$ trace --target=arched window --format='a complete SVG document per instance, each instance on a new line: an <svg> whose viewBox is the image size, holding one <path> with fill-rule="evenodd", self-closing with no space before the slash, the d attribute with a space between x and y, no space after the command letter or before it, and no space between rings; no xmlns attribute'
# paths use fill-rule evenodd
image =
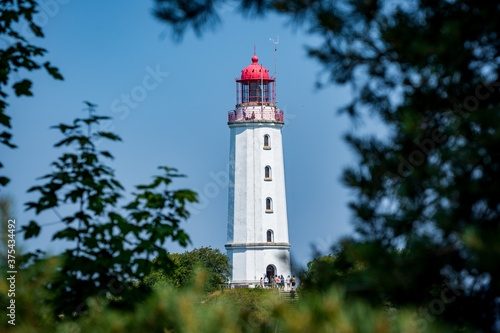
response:
<svg viewBox="0 0 500 333"><path fill-rule="evenodd" d="M272 230L268 230L267 233L267 242L274 242L274 235Z"/></svg>
<svg viewBox="0 0 500 333"><path fill-rule="evenodd" d="M273 211L272 204L272 199L268 197L267 199L266 197L266 212L271 212Z"/></svg>
<svg viewBox="0 0 500 333"><path fill-rule="evenodd" d="M265 180L271 180L272 178L271 172L271 168L270 166L266 166L265 169Z"/></svg>
<svg viewBox="0 0 500 333"><path fill-rule="evenodd" d="M270 137L267 133L265 136L264 134L264 149L269 149L271 148L270 141Z"/></svg>

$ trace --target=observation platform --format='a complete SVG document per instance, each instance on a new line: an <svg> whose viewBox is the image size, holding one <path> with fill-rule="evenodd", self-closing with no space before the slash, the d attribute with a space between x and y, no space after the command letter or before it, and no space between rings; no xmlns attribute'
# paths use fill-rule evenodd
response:
<svg viewBox="0 0 500 333"><path fill-rule="evenodd" d="M284 123L284 116L283 111L276 108L272 106L263 106L249 106L239 107L234 110L228 112L228 123L241 122L267 122Z"/></svg>

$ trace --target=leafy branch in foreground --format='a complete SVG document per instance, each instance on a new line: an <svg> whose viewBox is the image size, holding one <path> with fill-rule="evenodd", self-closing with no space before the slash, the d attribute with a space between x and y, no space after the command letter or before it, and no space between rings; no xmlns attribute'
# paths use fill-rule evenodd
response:
<svg viewBox="0 0 500 333"><path fill-rule="evenodd" d="M196 193L186 189L170 190L169 186L176 177L183 177L174 169L160 166L163 176L156 176L151 184L138 186L135 199L123 207L127 215L122 215L117 207L124 189L114 175L114 171L100 160L114 158L109 151L97 151L95 141L100 140L121 141L114 133L95 130L100 121L110 118L94 115L95 105L87 102L89 114L87 118L77 119L71 124L62 124L55 126L65 136L54 147L74 147L74 152L66 152L52 164L54 171L42 177L47 183L32 187L29 191L39 193L39 200L27 203L27 209L40 214L48 210L68 206L75 212L62 218L65 227L54 234L52 239L69 241L73 245L62 254L62 267L54 281L47 285L53 296L52 302L56 314L67 314L80 313L85 310L85 299L91 296L113 294L119 301L116 306L131 308L149 294L150 288L145 285L136 286L136 282L151 272L152 268L165 269L170 263L166 250L161 246L169 238L183 246L188 244L189 238L179 224L190 216L185 206L189 202L197 202ZM36 237L41 229L37 222L32 221L25 228L25 238ZM155 264L151 261L156 256Z"/></svg>
<svg viewBox="0 0 500 333"><path fill-rule="evenodd" d="M44 56L47 51L43 48L36 46L29 42L27 34L32 36L41 38L43 35L41 27L36 24L33 18L38 11L38 6L36 1L32 0L2 0L0 3L1 12L0 17L0 37L4 45L0 49L0 127L5 129L0 131L0 143L10 148L16 147L12 141L11 124L11 117L5 112L8 105L6 100L8 96L7 90L11 89L16 96L32 96L32 82L24 78L19 78L9 86L9 82L13 73L17 74L21 71L32 71L45 68L49 75L56 79L62 80L63 78L56 67L54 67L47 61L42 64L37 59ZM0 186L4 186L10 181L8 177L0 176ZM0 169L4 166L0 163Z"/></svg>

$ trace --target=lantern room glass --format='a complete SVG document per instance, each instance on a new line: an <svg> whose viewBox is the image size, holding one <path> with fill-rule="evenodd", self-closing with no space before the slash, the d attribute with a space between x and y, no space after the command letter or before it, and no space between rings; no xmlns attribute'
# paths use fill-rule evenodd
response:
<svg viewBox="0 0 500 333"><path fill-rule="evenodd" d="M258 81L237 81L237 104L256 103L261 103L274 104L274 81L266 81L262 82Z"/></svg>

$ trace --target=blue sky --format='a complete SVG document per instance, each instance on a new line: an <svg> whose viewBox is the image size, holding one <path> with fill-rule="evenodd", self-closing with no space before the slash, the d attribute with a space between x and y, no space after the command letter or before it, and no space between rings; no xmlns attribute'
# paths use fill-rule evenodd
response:
<svg viewBox="0 0 500 333"><path fill-rule="evenodd" d="M14 199L14 216L21 225L34 218L33 213L24 211L24 203L37 198L25 191L36 183L36 178L50 172L49 164L63 152L52 147L60 137L50 126L82 116L83 100L99 104L98 113L115 117L104 127L122 136L123 143L103 144L102 148L109 149L115 156L114 167L118 178L130 192L135 185L149 182L160 164L175 167L189 177L173 183L175 187L190 188L200 193L201 203L192 207L192 216L184 226L192 240L192 247L210 246L224 250L227 218L227 167L229 155L229 130L227 126L227 113L235 104L235 79L250 62L255 44L260 63L274 74L274 45L269 39L279 35L278 54L278 107L286 112L283 134L289 228L292 256L300 265L305 265L312 255L311 244L325 252L330 244L352 231L347 203L351 192L340 184L342 168L355 163L354 157L342 139L343 134L354 129L346 116L338 116L335 110L349 100L349 89L333 86L318 90L313 85L322 71L321 65L306 56L305 45L316 45L320 41L303 32L304 28L292 28L283 18L270 15L258 19L244 18L230 6L222 8L222 25L198 38L189 31L178 44L170 39L170 29L152 16L153 1L72 1L40 0L44 6L38 18L46 37L35 42L49 51L47 59L59 68L65 80L55 81L42 72L28 74L34 83L34 97L10 98L8 113L13 117L14 141L20 148L13 150L0 147L4 172L13 180L1 193ZM56 223L45 227L42 236L23 245L29 249L39 247L53 253L61 250L66 245L50 241L51 235L63 226ZM57 216L50 212L35 218L42 225L58 221ZM175 252L184 250L174 244L167 244L168 250Z"/></svg>

